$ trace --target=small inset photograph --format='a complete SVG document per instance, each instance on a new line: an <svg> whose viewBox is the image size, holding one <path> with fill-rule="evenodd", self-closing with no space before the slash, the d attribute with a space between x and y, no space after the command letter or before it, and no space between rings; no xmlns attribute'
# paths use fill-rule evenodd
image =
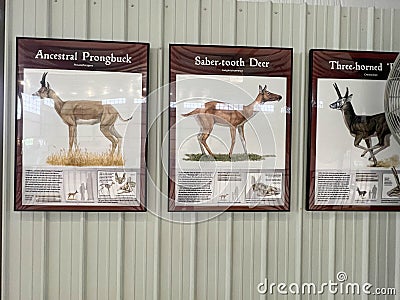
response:
<svg viewBox="0 0 400 300"><path fill-rule="evenodd" d="M65 201L70 203L77 202L83 202L87 203L96 201L96 172L92 170L80 170L79 172L71 170L71 171L63 171L64 183L64 196Z"/></svg>
<svg viewBox="0 0 400 300"><path fill-rule="evenodd" d="M350 187L350 192L354 196L351 198L357 201L365 201L363 200L376 201L378 198L379 176L377 172L357 172L354 177L355 181Z"/></svg>
<svg viewBox="0 0 400 300"><path fill-rule="evenodd" d="M213 196L216 202L223 203L237 203L244 202L245 197L245 193L246 173L238 171L218 171L214 179L214 185Z"/></svg>

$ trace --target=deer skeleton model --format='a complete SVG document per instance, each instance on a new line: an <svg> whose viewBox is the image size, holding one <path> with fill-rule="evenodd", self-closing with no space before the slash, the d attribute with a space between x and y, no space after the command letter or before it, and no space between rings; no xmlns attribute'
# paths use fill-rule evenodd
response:
<svg viewBox="0 0 400 300"><path fill-rule="evenodd" d="M356 115L351 102L353 94L349 94L348 88L346 86L346 92L344 96L342 96L336 83L333 84L338 96L338 100L330 104L330 108L342 111L345 124L351 134L354 138L354 146L365 151L360 156L363 158L368 151L370 155L369 160L373 160L375 166L378 164L375 155L390 146L390 139L391 133L385 118L385 114L381 113L373 115ZM371 147L371 137L378 137L378 143ZM367 147L361 146L360 143L363 139Z"/></svg>
<svg viewBox="0 0 400 300"><path fill-rule="evenodd" d="M211 156L215 157L214 153L210 149L206 142L207 139L210 135L215 125L225 126L229 126L231 137L231 145L229 153L229 157L231 158L235 142L236 134L236 130L238 130L241 142L245 152L247 155L246 141L244 131L244 125L249 119L255 115L255 106L258 104L263 104L266 102L282 100L282 96L273 93L267 90L266 84L263 89L261 85L259 87L259 93L253 102L248 105L243 106L243 110L228 109L233 105L218 101L212 101L205 103L204 108L198 108L186 114L181 115L185 117L194 115L200 127L200 131L197 136L203 156L205 153L204 147Z"/></svg>
<svg viewBox="0 0 400 300"><path fill-rule="evenodd" d="M129 122L132 118L132 116L127 119L123 119L118 112L112 105L108 104L103 105L101 101L81 100L67 101L63 101L50 86L48 82L46 84L46 77L48 73L44 72L42 76L40 89L32 96L38 96L42 99L49 98L54 101L54 108L63 121L69 128L69 153L71 153L73 146L77 147L77 125L85 124L89 125L100 124L100 130L107 139L111 141L112 147L110 155L112 156L117 148L118 154L122 153L121 152L122 136L117 132L114 126L115 123L118 118L124 122Z"/></svg>

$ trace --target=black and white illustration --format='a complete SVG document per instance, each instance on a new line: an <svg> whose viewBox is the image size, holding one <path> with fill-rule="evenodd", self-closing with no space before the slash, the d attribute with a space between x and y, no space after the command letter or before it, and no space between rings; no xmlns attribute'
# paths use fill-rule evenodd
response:
<svg viewBox="0 0 400 300"><path fill-rule="evenodd" d="M400 180L399 178L397 169L394 167L391 168L392 173L387 173L383 174L382 198L398 200L400 199Z"/></svg>
<svg viewBox="0 0 400 300"><path fill-rule="evenodd" d="M282 173L247 173L247 182L246 197L248 200L263 201L273 201L281 198L282 188Z"/></svg>
<svg viewBox="0 0 400 300"><path fill-rule="evenodd" d="M136 199L136 190L137 174L134 172L122 172L98 171L98 179L97 186L98 188L97 195L100 201L124 200L131 199Z"/></svg>

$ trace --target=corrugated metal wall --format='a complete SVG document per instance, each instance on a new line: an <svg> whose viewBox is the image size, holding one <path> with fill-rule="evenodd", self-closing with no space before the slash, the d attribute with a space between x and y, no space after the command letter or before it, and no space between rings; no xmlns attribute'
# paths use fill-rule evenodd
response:
<svg viewBox="0 0 400 300"><path fill-rule="evenodd" d="M306 152L308 49L315 48L386 50L400 50L400 10L338 7L242 2L225 0L9 0L7 6L5 127L4 140L5 148L4 173L2 298L7 300L46 299L96 300L105 299L183 299L266 299L257 293L257 284L265 278L275 282L321 282L335 279L337 271L345 271L352 282L369 282L382 287L396 287L400 294L400 214L392 213L337 212L304 212ZM167 178L159 155L168 152L161 142L167 129L167 117L155 119L169 103L165 93L153 93L149 100L150 142L150 157L159 158L150 160L148 199L151 212L133 213L13 212L13 150L15 99L15 36L24 36L150 42L150 91L168 83L168 43L185 43L294 47L293 101L292 194L290 213L225 213L206 222L187 224L167 221L156 216L161 213L168 218L166 198L159 191L167 192ZM286 299L353 299L349 296L290 296ZM267 299L286 298L275 293ZM174 214L174 220L184 219L182 215ZM200 214L192 217L204 218L208 214ZM400 299L389 296L375 299Z"/></svg>

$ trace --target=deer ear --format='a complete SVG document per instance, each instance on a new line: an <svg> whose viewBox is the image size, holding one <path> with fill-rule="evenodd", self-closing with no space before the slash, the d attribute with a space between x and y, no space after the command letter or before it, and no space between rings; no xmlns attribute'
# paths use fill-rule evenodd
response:
<svg viewBox="0 0 400 300"><path fill-rule="evenodd" d="M267 89L267 85L265 85L263 90L266 91Z"/></svg>
<svg viewBox="0 0 400 300"><path fill-rule="evenodd" d="M262 89L263 90L261 85L259 85L259 93L262 93Z"/></svg>
<svg viewBox="0 0 400 300"><path fill-rule="evenodd" d="M346 96L346 101L349 102L353 99L352 98L353 94L350 94L347 98Z"/></svg>

